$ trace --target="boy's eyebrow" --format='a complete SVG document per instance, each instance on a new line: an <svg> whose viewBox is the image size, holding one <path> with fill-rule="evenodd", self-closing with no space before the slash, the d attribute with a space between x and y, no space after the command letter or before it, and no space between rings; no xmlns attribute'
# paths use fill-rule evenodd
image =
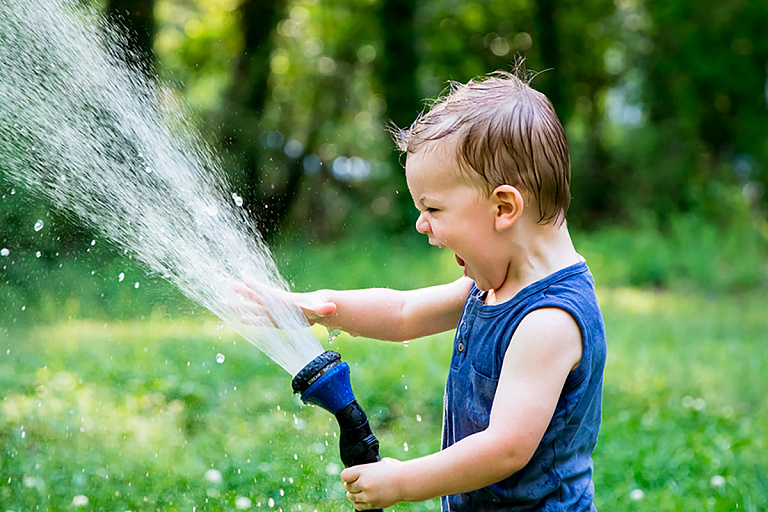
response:
<svg viewBox="0 0 768 512"><path fill-rule="evenodd" d="M418 202L423 206L425 206L425 200L428 201L435 201L433 198L425 194L423 194L419 197Z"/></svg>
<svg viewBox="0 0 768 512"><path fill-rule="evenodd" d="M422 194L419 198L414 198L414 204L417 209L417 210L421 211L422 209L426 209L427 207L425 204L425 199L429 199L428 197Z"/></svg>

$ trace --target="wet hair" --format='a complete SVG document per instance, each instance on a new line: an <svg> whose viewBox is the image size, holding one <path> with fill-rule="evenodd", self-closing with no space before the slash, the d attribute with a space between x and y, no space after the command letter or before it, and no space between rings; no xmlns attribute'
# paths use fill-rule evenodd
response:
<svg viewBox="0 0 768 512"><path fill-rule="evenodd" d="M472 180L473 176L489 194L497 187L504 184L514 186L531 195L538 205L539 223L562 223L570 203L570 162L567 141L564 130L551 103L545 95L531 88L529 84L533 76L526 76L520 61L513 72L499 71L464 84L451 82L447 91L405 131L394 126L391 130L399 151L412 154L441 139L456 141L456 159L459 169Z"/></svg>

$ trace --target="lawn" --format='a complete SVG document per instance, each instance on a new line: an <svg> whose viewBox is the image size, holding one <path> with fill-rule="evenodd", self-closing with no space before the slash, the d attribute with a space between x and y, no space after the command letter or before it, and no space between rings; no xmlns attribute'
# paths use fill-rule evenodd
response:
<svg viewBox="0 0 768 512"><path fill-rule="evenodd" d="M83 314L51 322L11 323L0 329L0 446L0 508L15 511L214 511L247 510L319 511L350 510L340 484L335 420L322 409L304 406L290 391L290 376L256 349L205 313L170 317L161 311L142 319L94 320ZM768 403L764 398L768 378L764 360L768 294L762 290L706 292L683 289L648 289L607 283L599 288L609 339L609 354L605 382L604 422L595 458L597 505L600 510L661 511L760 511L768 509ZM382 444L382 455L403 459L438 450L443 389L452 337L448 334L399 345L342 337L325 346L339 351L352 368L353 386ZM372 251L368 263L342 264L344 251L316 252L312 258L301 258L288 247L277 255L288 278L306 286L414 286L452 277L456 271L448 255L431 252L414 263L412 272L402 273L398 254ZM394 510L415 511L440 509L436 499L426 503L397 505Z"/></svg>

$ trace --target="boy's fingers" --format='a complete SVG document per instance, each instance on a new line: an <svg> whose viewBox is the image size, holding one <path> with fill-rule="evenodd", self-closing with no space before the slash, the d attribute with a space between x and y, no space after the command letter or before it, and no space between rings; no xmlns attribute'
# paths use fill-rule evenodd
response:
<svg viewBox="0 0 768 512"><path fill-rule="evenodd" d="M344 487L349 491L347 485L354 482L359 478L360 474L359 469L353 466L343 470L340 475L341 479L345 482ZM359 489L356 491L359 492Z"/></svg>
<svg viewBox="0 0 768 512"><path fill-rule="evenodd" d="M330 315L336 312L337 308L336 304L332 302L327 302L313 308L311 312L314 316L321 317L325 317Z"/></svg>
<svg viewBox="0 0 768 512"><path fill-rule="evenodd" d="M238 294L247 298L254 301L259 301L259 295L255 293L253 289L239 282L235 282L231 284L231 289Z"/></svg>
<svg viewBox="0 0 768 512"><path fill-rule="evenodd" d="M239 312L241 312L261 316L270 316L269 310L264 306L258 303L237 301L227 301L227 305L231 308Z"/></svg>
<svg viewBox="0 0 768 512"><path fill-rule="evenodd" d="M253 289L257 289L261 288L262 284L252 278L248 277L244 277L243 282L249 287Z"/></svg>
<svg viewBox="0 0 768 512"><path fill-rule="evenodd" d="M269 317L261 316L249 315L241 316L240 320L242 324L257 327L274 327L273 321Z"/></svg>
<svg viewBox="0 0 768 512"><path fill-rule="evenodd" d="M347 499L352 502L356 510L364 510L370 508L366 502L360 497L356 494L347 492Z"/></svg>
<svg viewBox="0 0 768 512"><path fill-rule="evenodd" d="M277 287L257 281L250 277L244 277L243 281L246 287L250 289L252 293L259 297L270 297L268 296L283 298L287 292Z"/></svg>

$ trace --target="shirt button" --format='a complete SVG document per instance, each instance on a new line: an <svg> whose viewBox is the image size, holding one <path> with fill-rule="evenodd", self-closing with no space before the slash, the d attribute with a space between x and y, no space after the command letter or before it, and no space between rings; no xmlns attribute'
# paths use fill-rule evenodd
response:
<svg viewBox="0 0 768 512"><path fill-rule="evenodd" d="M457 348L459 352L463 352L464 348L464 346L463 342L459 342Z"/></svg>

